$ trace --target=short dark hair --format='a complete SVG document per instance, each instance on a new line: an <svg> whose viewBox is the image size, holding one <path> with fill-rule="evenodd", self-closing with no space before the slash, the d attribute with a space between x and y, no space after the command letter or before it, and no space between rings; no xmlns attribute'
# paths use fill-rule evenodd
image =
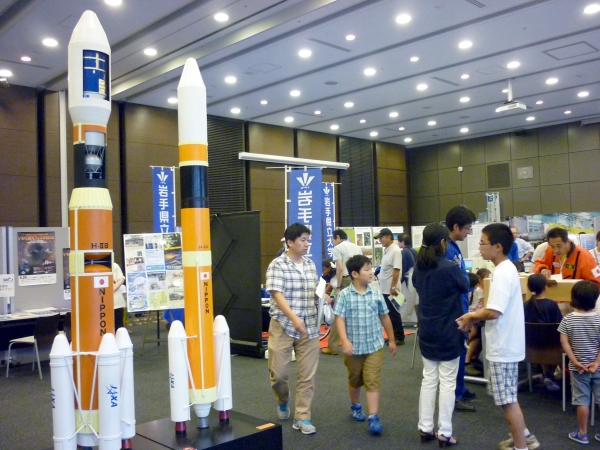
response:
<svg viewBox="0 0 600 450"><path fill-rule="evenodd" d="M332 260L330 259L323 259L322 262L322 267L332 267Z"/></svg>
<svg viewBox="0 0 600 450"><path fill-rule="evenodd" d="M332 234L333 238L339 237L340 238L343 240L347 240L348 238L346 232L341 229L337 228L339 229L335 229Z"/></svg>
<svg viewBox="0 0 600 450"><path fill-rule="evenodd" d="M550 229L547 234L548 242L550 238L560 238L563 242L567 242L568 240L568 233L566 229L558 227L557 227Z"/></svg>
<svg viewBox="0 0 600 450"><path fill-rule="evenodd" d="M594 309L600 292L598 285L593 282L585 280L581 280L574 285L571 291L571 306L584 311L590 311Z"/></svg>
<svg viewBox="0 0 600 450"><path fill-rule="evenodd" d="M514 237L509 227L502 223L492 223L485 226L482 230L482 234L485 234L492 245L499 244L501 245L504 255L508 255L513 245L514 241Z"/></svg>
<svg viewBox="0 0 600 450"><path fill-rule="evenodd" d="M449 210L446 216L445 223L447 228L452 231L456 223L461 229L462 228L467 225L472 224L476 219L475 214L469 209L466 206L460 205L454 207Z"/></svg>
<svg viewBox="0 0 600 450"><path fill-rule="evenodd" d="M398 237L399 242L404 242L405 246L411 246L412 244L412 240L410 234L406 233L404 233Z"/></svg>
<svg viewBox="0 0 600 450"><path fill-rule="evenodd" d="M303 234L306 233L311 234L311 230L306 226L302 224L298 223L294 223L286 228L284 234L286 245L289 240L294 241Z"/></svg>
<svg viewBox="0 0 600 450"><path fill-rule="evenodd" d="M391 230L388 228L383 228L376 237L376 238L380 238L383 236L391 236L393 239L393 234Z"/></svg>
<svg viewBox="0 0 600 450"><path fill-rule="evenodd" d="M491 275L491 271L485 268L479 268L476 273L481 280L485 279L488 275Z"/></svg>
<svg viewBox="0 0 600 450"><path fill-rule="evenodd" d="M363 255L353 255L346 263L347 271L353 280L352 272L359 272L366 265L372 265L371 260L367 256Z"/></svg>

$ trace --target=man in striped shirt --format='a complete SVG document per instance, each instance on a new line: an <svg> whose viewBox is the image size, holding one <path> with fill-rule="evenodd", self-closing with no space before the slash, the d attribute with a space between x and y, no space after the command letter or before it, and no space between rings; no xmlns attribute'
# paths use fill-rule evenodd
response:
<svg viewBox="0 0 600 450"><path fill-rule="evenodd" d="M571 304L576 310L565 316L559 326L558 330L561 334L561 343L564 351L570 360L569 365L572 388L572 404L577 406L578 431L569 433L569 438L584 445L589 443L587 427L592 388L596 398L600 399L600 372L598 368L600 364L600 317L594 310L599 293L599 288L594 282L582 280L574 285L571 292ZM600 441L600 433L595 435L595 439Z"/></svg>

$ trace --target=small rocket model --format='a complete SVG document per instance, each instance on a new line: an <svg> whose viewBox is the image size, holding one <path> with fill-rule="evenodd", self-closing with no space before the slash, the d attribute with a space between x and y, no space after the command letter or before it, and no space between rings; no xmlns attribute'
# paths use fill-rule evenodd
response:
<svg viewBox="0 0 600 450"><path fill-rule="evenodd" d="M206 91L196 60L189 57L185 64L178 88L178 124L181 198L182 254L183 263L185 323L187 336L187 349L191 373L190 386L190 399L198 419L198 428L207 428L211 403L215 401L217 395L213 335L213 311L210 234L210 221L208 199L208 163Z"/></svg>
<svg viewBox="0 0 600 450"><path fill-rule="evenodd" d="M221 422L229 421L229 412L232 408L232 389L231 366L230 339L229 327L224 316L218 315L214 321L215 359L217 375L217 399L214 404L214 409L219 411L219 418Z"/></svg>

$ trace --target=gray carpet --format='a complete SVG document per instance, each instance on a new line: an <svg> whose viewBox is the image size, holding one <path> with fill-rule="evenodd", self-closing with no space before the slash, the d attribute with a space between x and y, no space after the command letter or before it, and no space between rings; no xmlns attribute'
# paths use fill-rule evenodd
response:
<svg viewBox="0 0 600 450"><path fill-rule="evenodd" d="M317 428L316 435L306 436L291 428L291 419L283 423L284 449L374 449L383 448L409 449L438 448L435 442L421 444L417 432L418 400L422 366L418 357L414 369L409 369L414 336L407 336L407 346L399 347L395 359L386 353L382 379L382 395L379 413L385 430L382 437L373 437L367 433L366 424L354 422L350 417L345 368L341 356L321 356L318 372L316 394L312 407L313 423ZM19 358L23 365L11 369L9 379L4 378L5 372L0 371L0 450L42 449L52 447L52 429L50 399L50 381L48 361L42 364L44 379L40 381L36 372L31 372L30 358L25 351ZM145 328L141 325L135 325L131 336L134 342L137 422L142 423L169 416L168 370L166 345L147 344L143 356L138 356ZM577 448L578 444L568 440L567 433L576 429L575 407L568 405L566 414L561 411L561 392L551 393L538 386L531 395L527 390L518 396L529 428L539 439L543 449ZM240 356L232 356L234 411L277 422L276 403L269 387L267 361ZM494 449L499 441L506 438L508 430L501 411L486 394L483 385L468 385L479 397L474 401L477 413L455 413L453 419L455 434L459 441L458 449ZM590 428L590 433L600 432L600 426ZM600 446L592 437L591 446Z"/></svg>

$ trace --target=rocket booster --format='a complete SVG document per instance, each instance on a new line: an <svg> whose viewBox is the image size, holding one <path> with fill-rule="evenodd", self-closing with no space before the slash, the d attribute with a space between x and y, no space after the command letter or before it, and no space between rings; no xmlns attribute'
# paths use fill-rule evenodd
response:
<svg viewBox="0 0 600 450"><path fill-rule="evenodd" d="M71 275L72 297L72 344L74 355L74 378L83 414L77 414L78 444L84 448L98 445L96 434L99 428L98 397L97 391L93 393L95 356L88 354L98 352L103 335L114 332L113 281L112 272L113 250L112 219L112 204L107 186L106 169L106 136L108 119L111 111L110 94L110 60L111 50L105 33L95 13L91 11L85 11L74 29L68 48L68 105L73 125L75 185L69 205L70 245L69 269Z"/></svg>
<svg viewBox="0 0 600 450"><path fill-rule="evenodd" d="M219 315L214 319L214 334L216 361L217 381L218 392L217 399L214 404L214 409L219 411L219 417L220 421L229 421L229 412L232 408L232 382L231 367L230 336L229 329L225 316Z"/></svg>
<svg viewBox="0 0 600 450"><path fill-rule="evenodd" d="M206 90L196 61L191 58L186 61L178 88L178 120L181 199L181 214L183 258L185 322L188 339L188 355L191 367L190 398L198 418L198 428L208 428L208 415L211 405L217 397L213 335L213 311L210 234L210 221L208 199L208 180L207 176L208 164L206 100Z"/></svg>

